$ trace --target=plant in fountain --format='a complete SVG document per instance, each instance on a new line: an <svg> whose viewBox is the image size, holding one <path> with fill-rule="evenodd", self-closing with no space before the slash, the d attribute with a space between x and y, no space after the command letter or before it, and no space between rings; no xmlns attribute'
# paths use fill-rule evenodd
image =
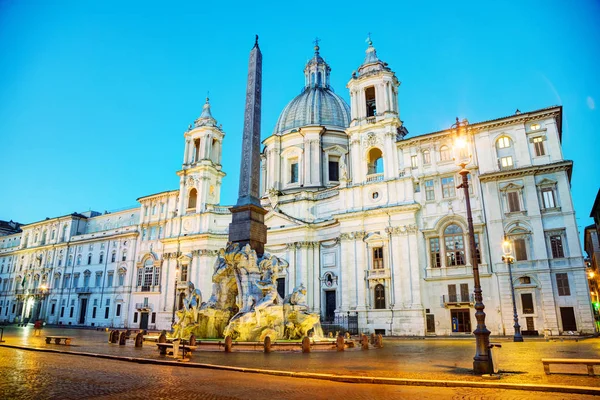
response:
<svg viewBox="0 0 600 400"><path fill-rule="evenodd" d="M260 258L248 244L240 249L238 245L229 243L226 249L220 249L212 279L213 287L210 299L203 304L201 293L190 284L187 298L184 303L184 308L177 312L177 321L174 325L173 337L188 338L193 333L196 338L221 338L227 335L238 341L263 341L267 335L273 340L280 339L300 339L312 330L317 334L321 334L319 314L309 313L306 303L306 289L303 284L294 289L293 293L282 299L277 292L276 277L289 265L285 260L266 253Z"/></svg>

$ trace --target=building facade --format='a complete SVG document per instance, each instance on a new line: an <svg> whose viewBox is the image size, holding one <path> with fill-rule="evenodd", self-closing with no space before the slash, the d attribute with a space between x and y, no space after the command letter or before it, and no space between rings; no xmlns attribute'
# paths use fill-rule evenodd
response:
<svg viewBox="0 0 600 400"><path fill-rule="evenodd" d="M333 91L330 82L331 69L317 47L304 69L305 89L284 108L271 135L263 141L261 176L262 206L269 211L264 218L268 228L266 251L289 261L289 268L277 278L283 294L302 284L306 285L308 306L327 320L339 315L357 315L360 330L395 335L467 335L475 328L472 256L478 260L488 326L493 335L513 335L511 287L507 266L502 261L501 242L506 238L514 244L513 282L521 325L526 334L594 333L594 326L586 270L579 240L570 189L572 162L562 158L562 107L553 107L470 124L464 121L467 147L460 153L455 150L456 131L451 129L410 137L400 117L399 80L387 64L379 59L371 42L363 62L348 82L350 105ZM221 183L225 176L220 164L225 133L212 115L208 98L200 116L185 132L178 189L138 198L139 207L105 214L91 212L64 216L22 226L22 232L0 237L0 319L11 321L41 317L53 324L169 329L189 280L208 298L212 287L211 277L218 250L225 246L231 217L229 208L220 204ZM467 157L476 246L470 249L464 196L455 159Z"/></svg>

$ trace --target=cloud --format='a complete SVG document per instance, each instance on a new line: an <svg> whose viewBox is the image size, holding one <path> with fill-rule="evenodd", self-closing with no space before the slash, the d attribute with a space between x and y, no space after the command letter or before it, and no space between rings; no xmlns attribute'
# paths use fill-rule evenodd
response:
<svg viewBox="0 0 600 400"><path fill-rule="evenodd" d="M596 109L595 108L595 104L594 100L591 96L587 96L586 100L587 104L588 107L592 110Z"/></svg>

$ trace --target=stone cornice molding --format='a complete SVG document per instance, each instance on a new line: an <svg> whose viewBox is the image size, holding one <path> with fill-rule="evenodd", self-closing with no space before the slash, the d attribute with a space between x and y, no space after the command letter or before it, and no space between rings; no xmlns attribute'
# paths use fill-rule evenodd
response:
<svg viewBox="0 0 600 400"><path fill-rule="evenodd" d="M341 214L334 214L333 217L339 221L354 219L358 217L363 217L380 215L387 214L393 214L403 212L415 212L421 209L420 204L416 203L411 203L404 205L399 205L383 208L380 207L371 209L356 211L349 211L345 213Z"/></svg>
<svg viewBox="0 0 600 400"><path fill-rule="evenodd" d="M565 160L550 164L531 166L509 170L486 173L479 176L479 180L483 183L498 180L516 178L530 175L545 174L555 172L566 171L570 174L571 169L572 171L573 162L569 160Z"/></svg>
<svg viewBox="0 0 600 400"><path fill-rule="evenodd" d="M408 225L396 226L392 226L386 227L385 231L390 235L398 236L399 235L405 235L417 233L419 230L418 226L415 224L410 224Z"/></svg>

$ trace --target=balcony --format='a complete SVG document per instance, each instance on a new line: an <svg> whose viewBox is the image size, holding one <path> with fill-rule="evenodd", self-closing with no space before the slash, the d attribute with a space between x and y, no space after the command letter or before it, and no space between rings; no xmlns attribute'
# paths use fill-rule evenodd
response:
<svg viewBox="0 0 600 400"><path fill-rule="evenodd" d="M147 285L143 285L141 286L137 286L137 291L140 292L160 292L160 285L151 286Z"/></svg>
<svg viewBox="0 0 600 400"><path fill-rule="evenodd" d="M455 294L453 295L442 295L442 302L444 306L451 305L470 304L474 304L474 295L472 294Z"/></svg>
<svg viewBox="0 0 600 400"><path fill-rule="evenodd" d="M77 287L75 290L76 293L79 294L88 294L92 292L92 288L90 287Z"/></svg>
<svg viewBox="0 0 600 400"><path fill-rule="evenodd" d="M376 173L374 174L370 174L366 176L366 179L367 183L383 181L384 179L384 174L382 173Z"/></svg>
<svg viewBox="0 0 600 400"><path fill-rule="evenodd" d="M367 123L370 124L375 124L376 122L376 116L370 116L372 117L367 117L365 118Z"/></svg>
<svg viewBox="0 0 600 400"><path fill-rule="evenodd" d="M145 303L136 303L135 306L137 310L148 310L152 311L153 309L153 304L144 302Z"/></svg>
<svg viewBox="0 0 600 400"><path fill-rule="evenodd" d="M389 278L390 276L390 269L384 268L378 268L376 269L366 270L367 279L374 279Z"/></svg>

